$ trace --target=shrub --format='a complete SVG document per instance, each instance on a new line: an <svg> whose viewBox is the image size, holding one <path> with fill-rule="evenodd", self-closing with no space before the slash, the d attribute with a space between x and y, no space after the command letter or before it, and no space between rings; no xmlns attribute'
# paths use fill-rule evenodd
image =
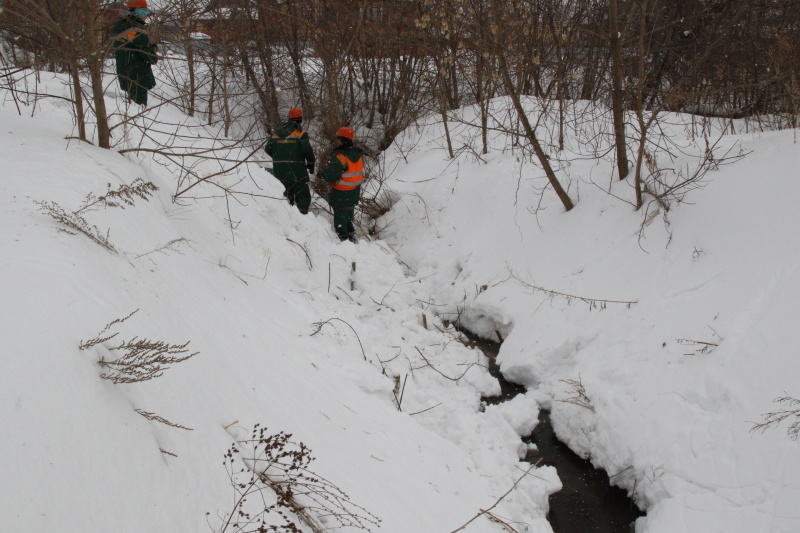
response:
<svg viewBox="0 0 800 533"><path fill-rule="evenodd" d="M250 439L234 442L225 455L224 462L235 493L234 507L216 533L264 533L270 531L302 533L304 526L314 533L318 533L341 527L352 527L369 531L369 527L379 525L380 520L363 508L353 503L340 488L310 470L309 465L314 459L309 448L305 444L291 441L292 434L283 433L269 434L267 428L256 423ZM239 456L244 465L237 471L234 465ZM256 503L248 505L250 496L255 496Z"/></svg>

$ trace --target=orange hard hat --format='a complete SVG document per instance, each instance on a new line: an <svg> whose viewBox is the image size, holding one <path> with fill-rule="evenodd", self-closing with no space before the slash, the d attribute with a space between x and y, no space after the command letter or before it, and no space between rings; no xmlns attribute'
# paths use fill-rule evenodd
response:
<svg viewBox="0 0 800 533"><path fill-rule="evenodd" d="M346 138L350 140L354 140L354 132L351 128L347 127L341 127L337 132L337 137L342 137Z"/></svg>
<svg viewBox="0 0 800 533"><path fill-rule="evenodd" d="M292 107L288 112L288 117L289 119L302 118L302 109Z"/></svg>

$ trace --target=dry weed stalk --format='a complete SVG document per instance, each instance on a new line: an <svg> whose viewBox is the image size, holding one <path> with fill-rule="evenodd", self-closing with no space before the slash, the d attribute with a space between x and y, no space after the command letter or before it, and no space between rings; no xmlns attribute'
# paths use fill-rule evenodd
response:
<svg viewBox="0 0 800 533"><path fill-rule="evenodd" d="M96 226L92 225L79 214L83 211L98 204L107 207L119 207L123 209L127 206L133 206L136 198L147 201L158 188L151 182L146 182L140 178L136 178L131 185L123 184L117 189L111 189L111 183L107 184L108 189L105 195L96 196L92 193L88 194L82 207L71 213L54 201L33 201L39 206L39 210L63 225L85 235L108 250L116 253L117 249L109 242L109 230L104 236Z"/></svg>
<svg viewBox="0 0 800 533"><path fill-rule="evenodd" d="M109 362L103 358L97 363L108 370L100 375L103 379L107 379L116 384L141 382L159 377L173 364L187 360L200 352L187 354L189 341L183 344L175 345L169 344L162 341L135 338L107 348L111 352L124 352L122 356ZM79 349L84 350L106 342L118 335L118 333L108 334L109 329L114 325L125 321L138 311L138 309L123 318L114 320L106 325L102 331L94 338L87 341L81 341Z"/></svg>
<svg viewBox="0 0 800 533"><path fill-rule="evenodd" d="M787 434L792 440L796 440L800 434L800 399L786 395L775 399L773 401L786 407L777 411L769 412L763 415L764 422L754 424L750 431L758 431L762 433L772 427L777 426L788 420L792 420L787 429Z"/></svg>
<svg viewBox="0 0 800 533"><path fill-rule="evenodd" d="M585 388L582 383L579 376L578 380L569 379L560 381L568 385L572 388L573 395L564 400L558 400L559 402L568 403L588 409L595 413L595 408L591 405L591 401L586 393Z"/></svg>
<svg viewBox="0 0 800 533"><path fill-rule="evenodd" d="M448 380L452 381L457 382L466 375L467 372L474 366L483 366L477 362L470 363L460 376L454 377L447 375L437 368L427 359L423 353L419 348L415 346L416 350L425 362L426 364L422 366L416 367L412 367L412 371L413 370L430 367L432 369L438 374Z"/></svg>
<svg viewBox="0 0 800 533"><path fill-rule="evenodd" d="M493 505L486 509L483 509L468 521L460 527L452 531L451 533L456 533L463 530L471 523L480 517L484 515L488 516L491 521L501 524L505 530L511 533L518 533L518 530L514 528L508 523L495 514L491 512L494 508L508 496L525 477L529 475L531 471L541 463L542 459L539 459L536 463L531 465L513 484L509 490L497 499Z"/></svg>
<svg viewBox="0 0 800 533"><path fill-rule="evenodd" d="M189 431L193 431L193 429L170 421L154 413L145 411L141 409L136 408L135 411L139 414L145 417L146 419L159 422L172 427Z"/></svg>
<svg viewBox="0 0 800 533"><path fill-rule="evenodd" d="M238 533L264 533L271 531L303 533L299 523L305 526L315 533L320 533L342 527L349 527L370 531L370 526L378 526L381 519L351 501L348 495L331 482L314 473L308 467L314 459L309 448L305 444L291 441L291 434L283 433L269 434L266 427L255 424L251 438L234 443L225 454L224 463L235 491L234 506L217 533L233 532ZM252 512L248 501L251 496L259 500ZM243 461L243 466L236 472L234 465L239 456ZM275 493L275 503L266 503L272 500L268 493ZM245 453L241 448L250 448Z"/></svg>
<svg viewBox="0 0 800 533"><path fill-rule="evenodd" d="M575 295L554 291L535 285L524 280L519 277L516 272L509 268L510 277L522 286L535 292L541 292L550 296L550 298L564 298L569 305L574 300L582 301L588 305L590 309L596 309L605 310L608 304L623 304L629 307L639 302L637 301L614 300L606 299L598 299Z"/></svg>
<svg viewBox="0 0 800 533"><path fill-rule="evenodd" d="M185 244L193 249L191 245L194 241L191 241L183 237L180 237L172 240L148 252L135 256L136 259L156 253L160 253L165 254L169 251L173 251L183 256L183 253L179 246Z"/></svg>
<svg viewBox="0 0 800 533"><path fill-rule="evenodd" d="M108 323L95 338L85 341L81 340L79 347L80 350L85 350L94 346L105 342L117 336L118 333L107 335L108 330L114 325L125 321L139 311L138 308L128 315L122 318L116 319Z"/></svg>
<svg viewBox="0 0 800 533"><path fill-rule="evenodd" d="M318 322L311 324L317 329L310 335L313 336L319 333L325 325L335 320L339 321L345 324L352 330L356 337L359 343L362 353L362 355L365 361L368 361L363 345L361 342L360 338L354 328L350 324L343 320L336 317L320 322Z"/></svg>
<svg viewBox="0 0 800 533"><path fill-rule="evenodd" d="M676 339L677 344L693 346L696 348L694 353L685 353L684 355L692 356L691 355L710 353L719 345L716 343L707 342L689 339Z"/></svg>
<svg viewBox="0 0 800 533"><path fill-rule="evenodd" d="M123 342L117 346L109 348L110 351L119 351L125 353L117 359L109 361L102 359L98 363L109 370L101 374L102 378L107 379L116 384L142 382L159 377L172 365L187 360L200 352L196 352L187 354L189 341L179 345L173 345L160 341L156 341L135 337L129 341Z"/></svg>
<svg viewBox="0 0 800 533"><path fill-rule="evenodd" d="M89 222L76 212L68 212L55 202L41 201L34 201L38 205L40 211L46 214L61 224L87 236L93 241L108 250L115 253L117 252L114 246L110 243L108 230L104 236L97 227L88 223ZM74 234L67 230L63 230L69 233Z"/></svg>
<svg viewBox="0 0 800 533"><path fill-rule="evenodd" d="M135 178L131 185L123 184L117 189L112 190L110 182L107 185L107 191L104 195L96 196L92 193L88 194L82 207L73 213L77 214L86 209L99 205L106 207L118 207L123 209L127 206L133 206L136 198L148 201L154 192L159 188L151 182L146 182L141 178Z"/></svg>

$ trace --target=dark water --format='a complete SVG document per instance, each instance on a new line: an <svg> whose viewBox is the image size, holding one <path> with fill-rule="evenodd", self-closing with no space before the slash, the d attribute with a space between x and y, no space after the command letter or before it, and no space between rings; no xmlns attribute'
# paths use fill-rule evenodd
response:
<svg viewBox="0 0 800 533"><path fill-rule="evenodd" d="M564 488L549 497L550 509L548 519L555 533L630 533L634 531L633 522L642 514L624 490L610 485L608 475L602 470L594 468L588 460L583 460L557 439L549 419L549 411L540 410L539 423L530 436L521 440L538 445L538 451L530 452L524 460L535 463L541 459L541 465L555 466ZM464 331L475 347L479 348L490 358L490 371L501 383L501 395L482 399L488 404L502 403L525 391L524 387L505 381L495 362L500 344L480 339Z"/></svg>
<svg viewBox="0 0 800 533"><path fill-rule="evenodd" d="M608 476L605 471L593 467L590 462L579 457L557 439L549 419L549 412L542 410L539 416L539 423L531 436L522 440L535 443L539 449L539 454L532 453L525 459L534 462L542 457L542 464L552 465L556 468L563 485L563 489L549 497L550 510L548 519L555 533L630 533L634 531L633 522L642 514L624 490L610 485Z"/></svg>

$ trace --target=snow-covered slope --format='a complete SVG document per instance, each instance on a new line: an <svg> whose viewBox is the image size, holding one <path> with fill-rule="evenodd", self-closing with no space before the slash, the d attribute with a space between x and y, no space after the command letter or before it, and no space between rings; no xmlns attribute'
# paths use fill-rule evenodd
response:
<svg viewBox="0 0 800 533"><path fill-rule="evenodd" d="M431 123L406 131L386 158L386 167L396 169L387 184L397 193L398 203L385 220L384 237L431 292L438 309L484 335L505 337L499 358L504 376L529 387L529 394L551 410L557 434L574 449L608 471L614 482L628 489L649 514L637 522L637 533L774 532L800 531L800 446L785 434L786 424L761 434L750 432L765 412L777 410L776 396L800 396L800 366L796 303L800 295L800 215L795 205L800 194L800 154L796 130L723 136L715 156L749 154L745 159L706 174L701 187L688 193L683 203L672 203L666 225L661 214L648 219L633 209L630 181L613 181L610 161L577 155L586 149L575 144L553 157L558 171L577 206L567 214L546 184L542 171L505 136L492 129L490 153L481 156L477 132L455 122L450 124L458 157L447 160L442 126ZM700 153L704 140L684 117L670 117L670 136L689 153ZM693 170L694 160L674 149L675 159L661 162L663 167ZM479 123L471 109L461 114L465 122ZM497 101L494 116L504 117L505 102ZM540 135L553 124L542 116Z"/></svg>
<svg viewBox="0 0 800 533"><path fill-rule="evenodd" d="M382 521L371 530L400 533L453 531L498 500L529 467L518 460L525 449L518 436L534 424L539 409L531 398L481 412L480 395L498 391L481 353L462 344L457 333L427 311L425 329L420 302L430 299L422 284L404 271L393 252L381 242L338 243L325 214L302 215L280 199L279 183L256 165L244 165L233 175L213 181L260 194L224 196L218 186L202 185L188 198L171 201L181 176L175 168L154 163L150 153L105 151L67 137L73 134L69 110L57 99L18 109L4 92L0 111L1 195L0 400L4 427L0 433L0 530L11 532L217 532L234 509L235 493L222 459L232 442L249 438L256 423L269 428L269 433L287 432L313 450L311 469L347 493L351 501ZM97 364L121 356L116 345L139 338L185 347L194 357L167 367L161 376L145 382L115 384L99 376L108 369ZM545 519L547 494L560 487L553 467L541 467L523 480L493 511L536 532L551 531ZM96 197L140 178L159 187L154 196L123 209L97 206L80 212L90 233L108 240L115 252L50 217L60 206L66 214L81 209L89 193ZM165 105L137 119L155 139L142 138L137 128L115 129L116 149L170 140L167 127L155 128L154 117L190 136L202 126ZM483 515L463 531L502 531L501 526ZM42 73L42 86L53 92L64 91L64 80ZM114 333L118 336L81 351L79 346ZM111 91L107 102L112 111L125 112ZM202 176L212 172L213 161L194 168Z"/></svg>
<svg viewBox="0 0 800 533"><path fill-rule="evenodd" d="M252 163L215 182L257 195L226 195L209 183L172 202L184 175L149 153L105 151L74 140L68 107L54 99L20 110L2 93L0 147L3 159L0 282L0 405L5 423L0 435L0 520L4 531L220 532L236 496L222 459L232 442L248 439L255 424L291 434L313 451L312 469L345 491L353 502L382 520L373 531L449 533L498 500L527 469L519 436L531 430L540 406L550 409L558 433L571 447L604 468L649 511L637 524L637 533L800 532L800 447L779 428L751 433L778 395L800 396L794 302L800 293L797 197L800 156L794 131L725 135L718 150L751 153L742 161L715 171L668 214L669 225L632 209L630 183L612 181L610 162L563 152L558 170L577 206L565 214L538 171L506 136L494 132L489 155L462 149L455 160L446 160L441 125L430 123L406 131L385 158L396 203L379 241L339 244L323 212L303 217L279 198L278 183ZM142 383L116 384L102 378L98 361L120 355L112 347L135 338L182 344L197 355ZM540 467L491 511L522 530L546 533L546 495L560 487L553 467ZM529 387L529 393L507 404L482 410L479 396L498 392L481 353L465 347L437 316L455 319L482 335L503 337L500 364L506 376ZM59 206L69 213L82 208L89 193L97 196L140 178L159 187L153 198L122 209L96 207L81 211L90 232L109 239L113 252L48 216ZM115 129L116 148L170 146L170 131L156 132L154 117L189 138L205 128L166 105L135 121L154 137L144 139L137 127ZM463 530L480 533L504 530L484 515ZM691 126L675 126L674 138L692 150ZM451 124L456 149L477 137ZM55 93L65 90L63 80L43 75L42 86ZM216 163L206 161L193 168L200 176L214 173ZM82 351L79 346L102 335L118 336ZM108 92L111 110L124 112L124 104ZM149 419L135 410L156 415L186 430ZM678 156L676 169L692 162Z"/></svg>

